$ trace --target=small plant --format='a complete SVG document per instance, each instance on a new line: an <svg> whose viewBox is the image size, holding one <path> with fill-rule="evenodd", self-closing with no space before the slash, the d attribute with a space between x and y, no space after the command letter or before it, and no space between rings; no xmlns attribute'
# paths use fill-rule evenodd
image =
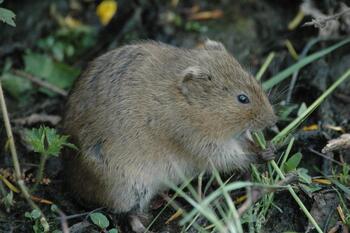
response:
<svg viewBox="0 0 350 233"><path fill-rule="evenodd" d="M39 128L35 128L27 131L26 135L26 139L28 143L32 146L33 150L41 155L39 167L36 178L36 186L33 188L35 189L37 185L41 182L44 174L44 170L47 159L52 156L58 156L61 150L65 146L74 149L78 149L72 144L67 142L68 136L62 136L58 134L55 129L42 126Z"/></svg>
<svg viewBox="0 0 350 233"><path fill-rule="evenodd" d="M51 55L55 60L60 62L69 61L69 59L74 59L76 56L81 54L85 51L90 48L95 44L96 40L96 30L92 27L83 24L79 24L74 27L63 26L56 31L46 37L39 40L37 44L40 49L47 54Z"/></svg>
<svg viewBox="0 0 350 233"><path fill-rule="evenodd" d="M7 212L9 212L11 207L14 205L13 194L13 193L11 190L7 193L3 193L5 194L3 198L0 201L4 205Z"/></svg>
<svg viewBox="0 0 350 233"><path fill-rule="evenodd" d="M48 232L44 229L46 229L41 220L42 219L41 212L41 211L37 209L34 209L30 212L25 212L25 217L29 219L33 222L33 224L32 228L34 233L41 233Z"/></svg>
<svg viewBox="0 0 350 233"><path fill-rule="evenodd" d="M342 171L339 175L339 180L342 184L347 185L350 183L350 165L349 165L346 163L344 163L342 167Z"/></svg>
<svg viewBox="0 0 350 233"><path fill-rule="evenodd" d="M109 230L106 229L109 227L110 223L107 217L103 214L99 212L95 212L97 213L91 213L89 216L94 225L98 227L102 232L107 233L118 233L118 230L115 228L113 228Z"/></svg>
<svg viewBox="0 0 350 233"><path fill-rule="evenodd" d="M16 16L13 11L3 8L0 7L0 21L1 21L11 26L15 27L16 25L14 21L14 19ZM3 0L0 0L0 4L4 3L3 2Z"/></svg>

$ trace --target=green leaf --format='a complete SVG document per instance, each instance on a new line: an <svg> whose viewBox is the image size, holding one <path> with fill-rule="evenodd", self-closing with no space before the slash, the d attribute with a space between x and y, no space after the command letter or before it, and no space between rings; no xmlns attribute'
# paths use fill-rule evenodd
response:
<svg viewBox="0 0 350 233"><path fill-rule="evenodd" d="M6 72L0 78L4 88L7 92L10 95L16 99L22 101L26 100L28 96L28 94L32 89L32 85L30 81L17 76L11 73Z"/></svg>
<svg viewBox="0 0 350 233"><path fill-rule="evenodd" d="M299 152L298 152L292 156L285 162L284 167L284 171L287 172L294 170L297 168L302 158L302 154Z"/></svg>
<svg viewBox="0 0 350 233"><path fill-rule="evenodd" d="M31 219L32 219L30 212L25 212L25 217Z"/></svg>
<svg viewBox="0 0 350 233"><path fill-rule="evenodd" d="M32 147L35 153L36 152L42 154L44 154L46 151L44 144L44 128L42 127L38 128L34 128L31 130L27 130L26 133L26 140Z"/></svg>
<svg viewBox="0 0 350 233"><path fill-rule="evenodd" d="M50 208L52 212L58 212L58 208L57 205L53 204L52 204Z"/></svg>
<svg viewBox="0 0 350 233"><path fill-rule="evenodd" d="M29 53L24 56L25 71L45 80L54 85L60 88L67 89L71 87L75 79L79 74L80 70L65 64L64 63L54 62L49 56L35 53ZM50 91L46 90L44 92L48 94L54 94ZM45 89L40 89L43 90Z"/></svg>
<svg viewBox="0 0 350 233"><path fill-rule="evenodd" d="M303 102L300 106L298 110L297 116L299 116L308 109L307 108L307 107L305 103Z"/></svg>
<svg viewBox="0 0 350 233"><path fill-rule="evenodd" d="M109 221L105 215L101 213L97 212L95 213L93 213L89 215L92 222L97 226L102 229L104 229L108 227L109 225Z"/></svg>
<svg viewBox="0 0 350 233"><path fill-rule="evenodd" d="M0 21L1 21L11 26L15 27L16 25L14 21L14 20L16 16L13 11L4 8L0 8Z"/></svg>
<svg viewBox="0 0 350 233"><path fill-rule="evenodd" d="M312 183L312 179L310 175L308 174L308 170L304 168L299 168L301 169L297 169L297 173L298 175L299 181L303 183L310 184Z"/></svg>
<svg viewBox="0 0 350 233"><path fill-rule="evenodd" d="M5 207L9 209L11 207L14 205L13 198L13 192L10 190L0 201L1 202L5 205Z"/></svg>
<svg viewBox="0 0 350 233"><path fill-rule="evenodd" d="M30 214L33 219L37 219L41 217L41 214L40 210L36 209L33 209Z"/></svg>
<svg viewBox="0 0 350 233"><path fill-rule="evenodd" d="M118 230L114 228L112 229L111 229L107 232L110 233L118 233Z"/></svg>
<svg viewBox="0 0 350 233"><path fill-rule="evenodd" d="M48 145L47 152L48 156L58 156L63 146L66 142L68 138L68 136L62 136L58 135L55 129L45 127L45 134Z"/></svg>
<svg viewBox="0 0 350 233"><path fill-rule="evenodd" d="M330 179L332 183L333 183L341 190L348 195L350 195L350 189L349 187L342 184L338 181L335 179Z"/></svg>
<svg viewBox="0 0 350 233"><path fill-rule="evenodd" d="M310 195L313 193L318 191L322 189L322 187L318 185L314 184L301 184L303 183L299 184L301 188L302 188L304 192L308 193Z"/></svg>
<svg viewBox="0 0 350 233"><path fill-rule="evenodd" d="M62 231L60 230L55 230L51 233L62 233Z"/></svg>
<svg viewBox="0 0 350 233"><path fill-rule="evenodd" d="M35 223L35 225L33 225L33 228L32 226L34 233L42 233L39 225L37 224L39 223Z"/></svg>
<svg viewBox="0 0 350 233"><path fill-rule="evenodd" d="M289 115L296 109L298 108L298 105L296 104L293 105L281 106L281 109L279 115L279 119L282 120L288 120Z"/></svg>
<svg viewBox="0 0 350 233"><path fill-rule="evenodd" d="M318 52L312 54L302 59L295 64L282 71L268 80L262 84L264 90L270 89L271 88L284 80L294 73L296 71L316 60L324 56L338 48L350 42L349 38L341 41L333 45Z"/></svg>
<svg viewBox="0 0 350 233"><path fill-rule="evenodd" d="M41 154L41 155L50 156L58 156L63 147L64 146L71 147L69 148L77 149L73 144L69 143L67 143L68 138L69 137L64 135L62 136L57 133L56 129L41 126L40 128L34 128L26 132L26 138L27 142L31 145L34 151Z"/></svg>

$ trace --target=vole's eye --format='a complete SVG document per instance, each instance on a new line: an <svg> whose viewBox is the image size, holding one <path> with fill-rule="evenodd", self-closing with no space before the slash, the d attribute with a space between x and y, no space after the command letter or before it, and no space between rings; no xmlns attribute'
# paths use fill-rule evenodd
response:
<svg viewBox="0 0 350 233"><path fill-rule="evenodd" d="M250 101L248 97L244 94L239 94L237 97L238 101L243 104L248 104Z"/></svg>

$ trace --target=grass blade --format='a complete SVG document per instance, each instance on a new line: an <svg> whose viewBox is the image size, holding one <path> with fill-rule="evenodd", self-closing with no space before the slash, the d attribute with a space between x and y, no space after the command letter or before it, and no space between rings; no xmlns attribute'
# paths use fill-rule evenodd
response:
<svg viewBox="0 0 350 233"><path fill-rule="evenodd" d="M222 180L220 176L216 170L214 170L214 174L220 186L223 195L230 212L232 214L233 220L234 225L232 227L234 226L236 231L242 233L243 233L243 231L238 213L234 203L229 194L225 189L225 185ZM213 168L215 168L213 164ZM224 214L223 216L225 216Z"/></svg>
<svg viewBox="0 0 350 233"><path fill-rule="evenodd" d="M256 79L259 81L260 81L263 75L270 64L275 56L275 53L274 52L270 52L264 63L256 75Z"/></svg>
<svg viewBox="0 0 350 233"><path fill-rule="evenodd" d="M286 127L278 134L272 139L272 143L279 143L297 127L318 107L338 86L350 76L350 67L346 72L323 93L319 98L315 101L300 115Z"/></svg>
<svg viewBox="0 0 350 233"><path fill-rule="evenodd" d="M338 48L350 42L350 38L341 41L335 44L334 45L320 51L312 54L302 59L293 65L284 70L263 83L262 85L264 90L270 89L274 86L287 78L295 72L308 64L324 56Z"/></svg>

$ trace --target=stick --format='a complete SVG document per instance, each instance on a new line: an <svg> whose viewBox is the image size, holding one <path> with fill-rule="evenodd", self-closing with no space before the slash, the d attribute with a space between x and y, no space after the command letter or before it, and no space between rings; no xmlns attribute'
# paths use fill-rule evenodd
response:
<svg viewBox="0 0 350 233"><path fill-rule="evenodd" d="M316 28L324 28L326 25L328 21L333 20L339 20L337 19L345 14L350 13L350 8L348 8L340 12L330 16L320 17L312 19L312 21L311 22L307 22L302 25L303 26L314 26Z"/></svg>
<svg viewBox="0 0 350 233"><path fill-rule="evenodd" d="M16 75L20 77L25 78L36 84L56 93L62 96L66 97L68 94L68 92L45 81L41 79L30 74L20 70L12 69L12 72Z"/></svg>
<svg viewBox="0 0 350 233"><path fill-rule="evenodd" d="M40 211L41 215L41 222L44 228L44 232L48 232L49 230L49 225L44 215L38 206L33 202L26 186L23 180L22 180L20 167L16 149L13 135L11 127L7 109L3 92L1 82L0 80L0 105L3 116L3 119L8 139L8 142L13 163L17 182L22 194L32 209L37 209Z"/></svg>
<svg viewBox="0 0 350 233"><path fill-rule="evenodd" d="M64 212L59 209L56 211L58 212L60 216L61 228L63 233L69 233L69 229L67 221L67 217Z"/></svg>

